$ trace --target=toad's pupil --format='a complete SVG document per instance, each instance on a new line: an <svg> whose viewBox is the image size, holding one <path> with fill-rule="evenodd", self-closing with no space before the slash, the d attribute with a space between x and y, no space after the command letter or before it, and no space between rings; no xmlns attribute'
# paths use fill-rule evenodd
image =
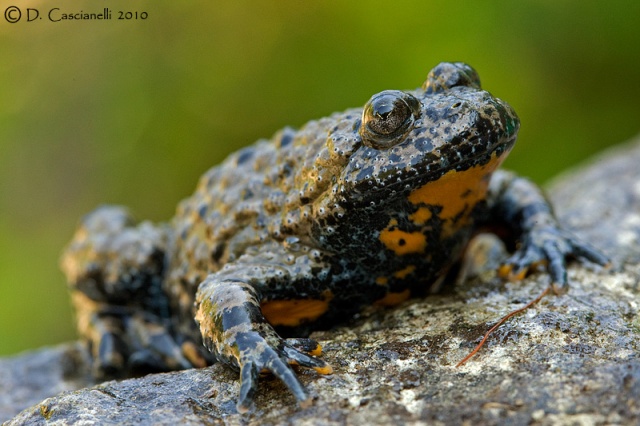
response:
<svg viewBox="0 0 640 426"><path fill-rule="evenodd" d="M376 105L374 108L374 114L378 117L384 120L386 120L391 113L392 113L394 109L394 105L391 105L385 102L380 105Z"/></svg>
<svg viewBox="0 0 640 426"><path fill-rule="evenodd" d="M371 123L375 130L383 134L389 134L395 132L404 122L407 118L408 114L407 109L401 100L397 100L394 102L382 102L380 106L375 104L373 114L375 122Z"/></svg>

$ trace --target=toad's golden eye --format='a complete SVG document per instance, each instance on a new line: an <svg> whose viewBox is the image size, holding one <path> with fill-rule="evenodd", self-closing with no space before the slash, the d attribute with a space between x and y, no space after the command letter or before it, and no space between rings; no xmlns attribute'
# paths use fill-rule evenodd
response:
<svg viewBox="0 0 640 426"><path fill-rule="evenodd" d="M396 90L387 90L373 96L364 107L362 121L359 131L365 145L378 149L390 148L400 142L412 127L414 122L420 111L420 102L412 95Z"/></svg>

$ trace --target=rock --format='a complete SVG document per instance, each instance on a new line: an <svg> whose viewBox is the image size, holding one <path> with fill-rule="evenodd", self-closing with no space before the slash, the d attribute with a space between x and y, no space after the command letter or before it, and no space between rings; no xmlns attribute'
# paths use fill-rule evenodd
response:
<svg viewBox="0 0 640 426"><path fill-rule="evenodd" d="M580 170L567 172L555 179L551 186L550 197L556 208L559 218L568 226L587 239L595 243L609 254L618 266L625 263L640 263L640 137L634 142L611 149L593 159L588 167Z"/></svg>
<svg viewBox="0 0 640 426"><path fill-rule="evenodd" d="M224 365L104 383L81 389L89 384L86 353L76 342L0 361L0 419L8 419L29 404L35 404L8 421L6 425L59 423L108 424L299 424L390 424L411 423L434 424L638 424L640 420L640 320L638 316L640 268L640 140L597 158L592 164L564 176L553 184L550 192L560 218L582 238L605 250L615 264L609 271L593 266L571 265L569 291L562 295L548 295L537 305L504 324L489 339L485 347L461 368L455 365L472 350L486 330L502 316L534 299L548 284L548 275L537 273L518 283L503 283L492 270L478 272L478 276L449 288L442 294L408 302L395 309L368 312L343 327L313 335L325 348L324 358L334 366L334 375L324 377L303 369L298 376L315 398L314 405L302 409L278 380L262 378L254 412L240 416L234 409L239 388L236 374Z"/></svg>
<svg viewBox="0 0 640 426"><path fill-rule="evenodd" d="M66 391L79 389L94 384L89 373L89 356L83 345L78 342L74 342L56 347L37 350L13 357L0 359L0 421L7 420L22 410L50 396Z"/></svg>

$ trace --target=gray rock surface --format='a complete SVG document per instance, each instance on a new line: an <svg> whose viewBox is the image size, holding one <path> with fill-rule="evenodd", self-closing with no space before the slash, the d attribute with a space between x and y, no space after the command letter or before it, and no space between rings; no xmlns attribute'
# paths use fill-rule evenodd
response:
<svg viewBox="0 0 640 426"><path fill-rule="evenodd" d="M553 185L550 191L560 217L582 237L606 251L614 259L611 270L573 265L570 269L570 285L567 294L546 296L538 305L507 322L490 337L485 347L463 367L454 366L477 344L484 332L502 316L534 299L548 284L547 274L537 273L519 283L503 283L491 269L446 290L443 294L408 302L395 309L368 312L346 326L313 335L324 345L325 359L335 367L332 376L320 376L308 371L300 371L299 377L315 398L313 406L300 409L280 381L262 378L253 413L237 415L234 405L239 388L236 374L223 365L89 386L86 352L76 342L0 361L0 420L12 419L6 424L297 424L478 424L555 425L640 424L640 321L638 317L640 270L640 140L599 157L587 166L565 175Z"/></svg>
<svg viewBox="0 0 640 426"><path fill-rule="evenodd" d="M6 420L26 408L46 398L62 392L75 390L93 384L89 373L88 354L84 347L78 341L52 348L47 348L25 353L14 357L0 359L0 421Z"/></svg>
<svg viewBox="0 0 640 426"><path fill-rule="evenodd" d="M586 168L568 172L555 179L551 186L550 197L561 220L578 233L604 249L619 266L624 263L640 263L640 135L635 141L609 150L591 160Z"/></svg>

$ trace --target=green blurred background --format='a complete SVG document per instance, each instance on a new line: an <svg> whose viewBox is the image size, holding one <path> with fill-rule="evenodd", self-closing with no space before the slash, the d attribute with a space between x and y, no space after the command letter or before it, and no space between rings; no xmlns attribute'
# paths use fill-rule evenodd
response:
<svg viewBox="0 0 640 426"><path fill-rule="evenodd" d="M513 105L522 120L519 142L506 166L541 182L607 146L624 141L640 131L640 1L588 1L536 0L465 2L416 0L395 2L295 1L257 2L163 1L0 1L2 12L11 4L38 9L46 19L10 24L0 17L0 271L0 355L74 339L73 316L58 259L80 216L103 202L129 205L138 217L161 221L172 217L177 201L191 193L199 175L231 152L287 125L299 126L308 120L364 103L372 94L385 89L408 89L420 86L430 69L440 61L463 60L479 71L484 87ZM106 5L113 11L112 21L47 22L48 9L59 7L62 12L100 12ZM147 20L119 21L117 10L147 11Z"/></svg>

